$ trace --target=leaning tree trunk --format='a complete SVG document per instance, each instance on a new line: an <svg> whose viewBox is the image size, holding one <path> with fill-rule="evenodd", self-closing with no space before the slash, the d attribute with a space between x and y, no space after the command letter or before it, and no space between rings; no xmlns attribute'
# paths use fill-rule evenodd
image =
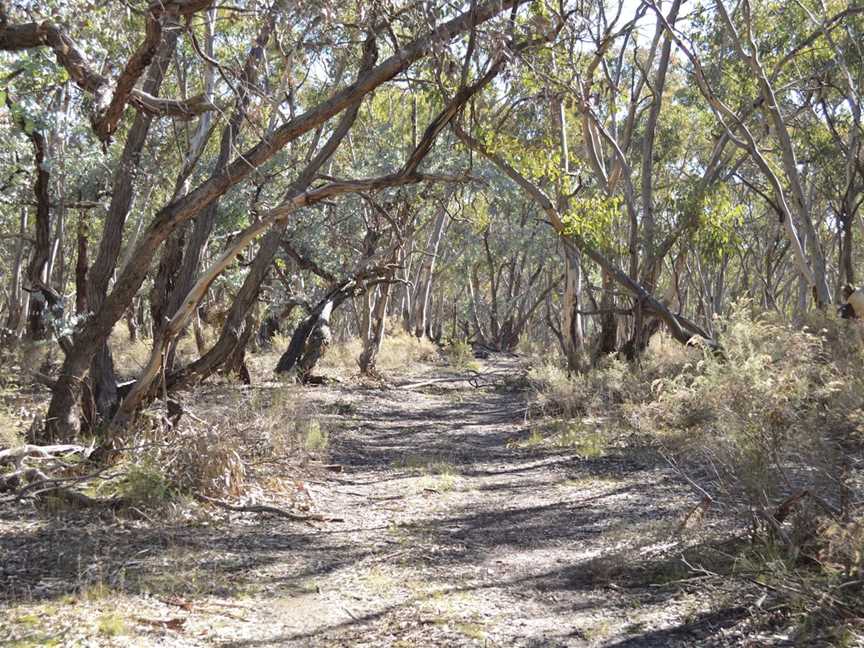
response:
<svg viewBox="0 0 864 648"><path fill-rule="evenodd" d="M89 312L97 312L104 302L110 280L114 273L122 245L124 227L131 208L141 155L152 121L152 117L139 111L133 122L126 140L120 162L114 174L111 200L103 228L98 254L89 273L87 299ZM119 401L116 377L110 347L106 339L95 351L90 364L90 383L96 408L94 423L108 420L115 414ZM174 52L180 29L167 29L160 47L148 69L142 88L150 94L157 95Z"/></svg>
<svg viewBox="0 0 864 648"><path fill-rule="evenodd" d="M342 292L338 288L326 296L298 326L293 335L288 347L278 361L275 372L279 374L285 374L295 370L298 378L301 382L309 381L315 366L326 351L332 339L332 333L330 327L330 320L334 309L343 302L351 294Z"/></svg>
<svg viewBox="0 0 864 648"><path fill-rule="evenodd" d="M251 310L246 319L244 328L228 359L224 364L222 370L226 375L236 374L244 385L251 385L251 376L245 360L246 349L248 344L252 337L252 333L256 328L257 319Z"/></svg>
<svg viewBox="0 0 864 648"><path fill-rule="evenodd" d="M81 387L80 382L97 347L106 342L114 325L121 317L145 279L156 251L175 228L192 218L211 202L247 178L260 166L270 160L290 142L311 131L347 108L356 104L376 88L389 81L412 64L427 55L429 46L434 41L443 37L449 39L492 18L513 4L512 0L501 0L480 5L441 25L442 29L429 32L404 46L384 63L361 73L357 81L337 91L327 100L306 111L302 116L285 122L235 159L222 175L212 176L188 194L162 207L156 214L103 304L74 335L59 375L46 420L46 437L68 438L75 433L71 410ZM422 177L416 173L417 165L431 148L422 140L415 154L400 174L381 180L385 186L392 186L419 181ZM464 103L465 97L483 85L476 84L455 95L462 103L451 102L446 114L450 119ZM430 140L437 136L448 122L439 118L427 130ZM334 191L345 193L356 191L359 186L336 182L331 185ZM486 83L498 72L505 61L502 56L499 66L493 66L481 82ZM316 202L330 196L326 187L316 192ZM296 203L308 200L307 196ZM373 38L366 41L375 44Z"/></svg>
<svg viewBox="0 0 864 648"><path fill-rule="evenodd" d="M168 389L175 390L205 380L216 372L228 361L235 349L247 335L247 314L253 307L258 297L260 287L268 273L278 251L287 225L283 223L275 225L263 238L258 252L252 263L241 287L234 299L221 329L218 340L208 351L191 364L171 374L168 379Z"/></svg>
<svg viewBox="0 0 864 648"><path fill-rule="evenodd" d="M223 173L229 163L232 152L237 148L241 126L245 120L251 97L251 90L257 83L257 70L267 44L276 25L276 19L281 8L280 2L272 3L264 24L259 31L247 54L238 86L238 91L231 116L222 131L217 159L212 173L215 175ZM179 266L173 279L170 294L167 298L164 317L171 319L178 312L196 280L213 229L215 225L220 201L216 200L208 205L194 221L179 260ZM172 370L176 342L169 345L169 352L165 367Z"/></svg>
<svg viewBox="0 0 864 648"><path fill-rule="evenodd" d="M330 326L330 319L333 308L333 303L331 300L320 313L307 339L300 357L297 363L297 374L301 382L312 382L312 373L319 360L323 357L332 342L332 332Z"/></svg>
<svg viewBox="0 0 864 648"><path fill-rule="evenodd" d="M211 349L197 360L168 378L168 389L177 389L197 381L205 380L223 365L246 334L247 314L257 301L261 286L267 276L282 242L287 226L284 221L275 223L262 239L260 246L241 287L232 304L217 341ZM300 194L307 189L317 173L332 155L353 125L360 107L359 102L347 108L329 139L309 161L299 176L286 193L286 199ZM366 50L360 68L361 74L369 70L375 61L376 53L373 49Z"/></svg>

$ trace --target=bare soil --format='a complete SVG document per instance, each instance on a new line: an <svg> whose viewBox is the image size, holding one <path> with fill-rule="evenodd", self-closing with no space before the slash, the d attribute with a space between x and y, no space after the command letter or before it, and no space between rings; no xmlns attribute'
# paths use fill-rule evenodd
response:
<svg viewBox="0 0 864 648"><path fill-rule="evenodd" d="M316 412L329 439L325 461L343 467L339 473L313 462L252 466L255 501L296 508L300 490L310 510L343 521L304 523L266 515L204 510L163 516L149 511L109 518L89 512L49 512L18 504L0 507L0 643L16 646L68 645L119 646L635 646L784 645L784 637L754 634L747 620L764 598L758 588L713 576L715 566L728 559L722 550L723 520L710 518L689 529L681 524L698 500L652 452L632 438L561 447L538 442L536 416L526 417L528 395L518 379L523 369L517 358L495 357L480 364L481 377L436 366L415 367L395 385L345 383L306 388L265 382L244 391L230 384L203 386L192 409L200 419L217 423L243 407L261 407L277 398L301 401Z"/></svg>

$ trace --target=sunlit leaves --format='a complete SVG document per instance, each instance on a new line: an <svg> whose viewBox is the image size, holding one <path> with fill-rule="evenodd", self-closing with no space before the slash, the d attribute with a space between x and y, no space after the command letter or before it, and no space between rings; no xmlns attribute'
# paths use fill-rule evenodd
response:
<svg viewBox="0 0 864 648"><path fill-rule="evenodd" d="M690 207L699 210L699 226L695 238L700 251L705 255L719 258L724 252L728 252L740 239L741 229L746 211L744 206L726 185L719 185L709 194L701 197Z"/></svg>
<svg viewBox="0 0 864 648"><path fill-rule="evenodd" d="M589 244L592 248L607 250L614 248L614 226L621 212L622 200L617 196L607 197L598 195L590 197L579 197L571 201L570 208L563 217L565 235L576 235Z"/></svg>

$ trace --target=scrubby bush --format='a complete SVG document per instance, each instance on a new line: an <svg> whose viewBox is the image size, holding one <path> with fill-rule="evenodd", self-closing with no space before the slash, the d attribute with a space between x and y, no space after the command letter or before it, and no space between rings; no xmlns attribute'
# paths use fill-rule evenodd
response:
<svg viewBox="0 0 864 648"><path fill-rule="evenodd" d="M843 506L845 487L837 479L850 459L850 448L861 440L860 414L864 401L862 377L838 360L838 354L849 355L849 347L841 350L828 341L841 339L843 323L825 319L821 328L798 330L766 316L753 316L746 304L734 310L728 320L722 322L724 355L719 356L706 352L697 362L686 365L678 375L655 378L651 386L655 398L640 410L668 452L676 458L683 470L691 470L699 483L713 497L733 507L764 518L769 507L805 489L838 511Z"/></svg>
<svg viewBox="0 0 864 648"><path fill-rule="evenodd" d="M235 496L240 495L244 487L246 470L243 462L237 452L233 449L234 441L215 430L185 435L177 441L176 458L169 467L169 475L172 483L182 492L193 492L207 495L222 496L226 495Z"/></svg>
<svg viewBox="0 0 864 648"><path fill-rule="evenodd" d="M657 336L639 364L627 364L617 358L605 359L597 369L569 378L563 370L547 366L533 370L531 377L538 394L535 404L545 413L577 418L604 414L617 429L625 428L653 441L657 448L697 491L704 502L752 529L758 558L738 564L770 582L809 614L864 616L862 502L864 487L864 377L860 370L863 357L854 324L829 317L813 317L804 328L794 328L772 315L755 313L748 302L738 304L726 319L716 321L724 354L669 345L664 336Z"/></svg>
<svg viewBox="0 0 864 648"><path fill-rule="evenodd" d="M449 364L455 368L462 370L475 368L476 364L473 351L471 347L467 342L460 340L455 340L445 348L445 355Z"/></svg>

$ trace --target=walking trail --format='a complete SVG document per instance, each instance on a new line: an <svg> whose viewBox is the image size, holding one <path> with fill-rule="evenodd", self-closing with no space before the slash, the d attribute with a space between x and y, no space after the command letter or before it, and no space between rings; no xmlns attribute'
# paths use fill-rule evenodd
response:
<svg viewBox="0 0 864 648"><path fill-rule="evenodd" d="M30 603L12 608L11 620L29 612L45 618L45 605L51 603L54 627L39 625L40 637L62 643L85 637L101 645L142 645L212 646L644 646L743 645L738 632L749 605L746 595L727 591L684 566L680 558L695 539L678 531L694 497L648 452L622 444L551 448L537 442L532 420L526 417L526 393L512 387L521 369L516 359L499 358L483 363L480 382L463 375L424 373L407 377L401 386L386 388L340 384L296 391L313 402L329 433L329 461L342 466L341 473L309 468L303 485L318 512L342 521L304 523L267 516L216 511L209 524L89 524L29 517L27 531L0 510L0 552L15 557L4 578ZM70 580L91 585L59 599ZM99 625L117 616L116 633ZM275 382L257 389L285 389Z"/></svg>

